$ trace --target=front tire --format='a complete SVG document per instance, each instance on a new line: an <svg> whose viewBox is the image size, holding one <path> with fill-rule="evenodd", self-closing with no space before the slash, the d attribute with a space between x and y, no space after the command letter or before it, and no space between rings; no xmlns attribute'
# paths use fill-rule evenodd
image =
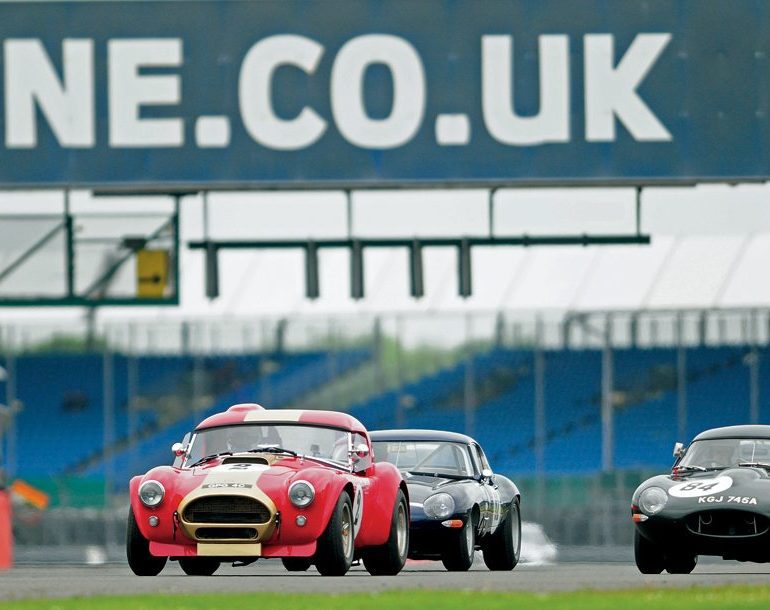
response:
<svg viewBox="0 0 770 610"><path fill-rule="evenodd" d="M521 519L518 501L513 500L509 512L504 521L499 525L498 529L483 548L483 558L486 565L491 571L509 571L514 569L519 562L521 549Z"/></svg>
<svg viewBox="0 0 770 610"><path fill-rule="evenodd" d="M473 564L474 556L476 535L473 517L473 513L469 513L466 521L462 529L449 539L449 543L442 554L442 562L445 568L449 571L468 571Z"/></svg>
<svg viewBox="0 0 770 610"><path fill-rule="evenodd" d="M366 550L363 555L364 566L371 575L396 575L402 570L406 562L409 545L409 516L406 498L403 491L399 489L394 508L388 541L382 546Z"/></svg>
<svg viewBox="0 0 770 610"><path fill-rule="evenodd" d="M670 574L690 574L694 569L697 564L697 556L679 555L671 555L666 557L665 566L666 571Z"/></svg>
<svg viewBox="0 0 770 610"><path fill-rule="evenodd" d="M312 559L303 557L288 557L282 558L282 562L286 570L290 572L306 572L312 565Z"/></svg>
<svg viewBox="0 0 770 610"><path fill-rule="evenodd" d="M163 569L167 561L167 557L156 557L151 554L149 550L149 541L142 535L135 518L132 507L130 507L128 516L126 540L126 553L129 566L135 575L142 576L157 576Z"/></svg>
<svg viewBox="0 0 770 610"><path fill-rule="evenodd" d="M354 555L354 537L351 498L344 490L340 495L327 527L318 540L315 562L319 573L325 576L341 576L347 573L352 563Z"/></svg>
<svg viewBox="0 0 770 610"><path fill-rule="evenodd" d="M214 574L220 566L220 562L214 559L193 557L185 557L178 560L181 569L189 576L210 576Z"/></svg>
<svg viewBox="0 0 770 610"><path fill-rule="evenodd" d="M660 574L666 566L665 561L665 556L661 548L642 536L637 529L635 531L634 546L635 560L637 567L642 574Z"/></svg>

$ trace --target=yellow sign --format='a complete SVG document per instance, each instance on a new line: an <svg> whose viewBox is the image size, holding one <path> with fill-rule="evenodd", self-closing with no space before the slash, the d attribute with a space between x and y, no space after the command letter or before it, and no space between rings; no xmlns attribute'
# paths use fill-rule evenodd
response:
<svg viewBox="0 0 770 610"><path fill-rule="evenodd" d="M168 282L169 271L168 266L169 258L168 251L164 250L149 250L146 249L137 251L137 298L162 298L165 294L166 289Z"/></svg>

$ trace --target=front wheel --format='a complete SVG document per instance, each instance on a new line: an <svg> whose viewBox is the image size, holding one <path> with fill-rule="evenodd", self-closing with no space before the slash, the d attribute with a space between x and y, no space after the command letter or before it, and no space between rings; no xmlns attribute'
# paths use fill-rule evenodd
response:
<svg viewBox="0 0 770 610"><path fill-rule="evenodd" d="M340 495L327 527L319 539L315 559L316 567L323 576L341 576L347 573L352 563L354 554L354 536L351 498L344 490Z"/></svg>
<svg viewBox="0 0 770 610"><path fill-rule="evenodd" d="M521 517L518 503L514 500L511 504L508 514L503 522L499 525L497 530L483 548L483 554L484 562L491 571L509 571L514 569L519 562L521 547Z"/></svg>
<svg viewBox="0 0 770 610"><path fill-rule="evenodd" d="M303 572L308 570L312 564L312 559L303 557L288 557L282 558L282 562L286 570L292 572Z"/></svg>
<svg viewBox="0 0 770 610"><path fill-rule="evenodd" d="M156 576L162 571L167 561L167 557L156 557L151 554L149 550L149 541L142 535L134 516L133 509L130 507L128 516L126 540L126 551L128 563L133 573L139 576Z"/></svg>
<svg viewBox="0 0 770 610"><path fill-rule="evenodd" d="M641 535L638 530L635 530L634 547L636 565L640 572L644 574L660 574L666 566L665 561L665 556L662 549Z"/></svg>
<svg viewBox="0 0 770 610"><path fill-rule="evenodd" d="M473 564L475 547L475 527L473 521L472 513L469 513L463 528L452 536L442 555L442 563L448 571L468 571Z"/></svg>
<svg viewBox="0 0 770 610"><path fill-rule="evenodd" d="M364 566L371 575L396 575L401 571L406 562L409 545L409 519L406 499L402 490L399 490L396 498L388 541L382 546L366 550L363 555Z"/></svg>
<svg viewBox="0 0 770 610"><path fill-rule="evenodd" d="M666 571L670 574L690 574L694 569L697 564L697 556L685 555L671 555L666 557L665 566Z"/></svg>
<svg viewBox="0 0 770 610"><path fill-rule="evenodd" d="M185 557L178 560L180 567L187 575L194 576L210 576L214 574L220 566L220 562L214 559L194 557Z"/></svg>

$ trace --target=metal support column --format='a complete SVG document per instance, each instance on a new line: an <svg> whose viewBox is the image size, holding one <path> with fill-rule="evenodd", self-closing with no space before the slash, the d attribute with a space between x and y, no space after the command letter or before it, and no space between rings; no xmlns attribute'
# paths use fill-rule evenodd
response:
<svg viewBox="0 0 770 610"><path fill-rule="evenodd" d="M9 415L8 426L6 432L6 474L9 481L15 477L17 458L16 454L17 438L16 418L18 409L16 390L16 364L14 350L14 336L11 328L7 326L5 351L6 359L6 392L5 401L9 411Z"/></svg>
<svg viewBox="0 0 770 610"><path fill-rule="evenodd" d="M538 479L542 478L545 468L544 458L545 454L546 426L545 401L545 358L543 350L543 335L542 320L538 318L536 324L536 341L534 353L534 395L535 451L536 471Z"/></svg>
<svg viewBox="0 0 770 610"><path fill-rule="evenodd" d="M545 385L546 364L544 350L543 324L539 316L536 322L536 339L534 353L534 427L536 478L536 491L535 504L537 513L534 518L540 519L541 512L545 504L545 454L546 432L546 408Z"/></svg>
<svg viewBox="0 0 770 610"><path fill-rule="evenodd" d="M113 528L113 521L111 517L111 500L114 487L114 466L113 455L114 433L114 360L107 341L105 341L103 352L103 444L104 466L104 525L105 547L109 546L115 539Z"/></svg>
<svg viewBox="0 0 770 610"><path fill-rule="evenodd" d="M382 319L378 316L373 320L372 335L372 359L373 383L372 387L379 393L384 392L386 387L386 380L384 370L384 347L382 324Z"/></svg>
<svg viewBox="0 0 770 610"><path fill-rule="evenodd" d="M179 246L180 242L180 204L182 195L176 194L174 198L173 236L174 242L174 250L175 252L173 265L174 275L174 292L178 300L180 298L181 286L181 269L180 250Z"/></svg>
<svg viewBox="0 0 770 610"><path fill-rule="evenodd" d="M129 352L127 356L127 384L128 428L127 433L129 445L129 462L132 472L136 472L136 466L138 462L136 450L137 428L137 410L139 379L139 366L138 359L134 346L134 328L133 325L129 327L130 336L129 343Z"/></svg>
<svg viewBox="0 0 770 610"><path fill-rule="evenodd" d="M466 349L465 368L464 391L465 415L465 433L469 436L474 436L475 432L475 421L476 399L474 359L472 349L472 320L470 314L466 314Z"/></svg>
<svg viewBox="0 0 770 610"><path fill-rule="evenodd" d="M685 442L686 435L688 414L687 399L687 359L686 348L680 343L677 349L677 440L681 442Z"/></svg>
<svg viewBox="0 0 770 610"><path fill-rule="evenodd" d="M602 468L604 472L611 472L614 468L614 419L612 398L614 382L614 366L611 339L610 324L608 323L605 333L605 341L602 356L601 412L602 428Z"/></svg>
<svg viewBox="0 0 770 610"><path fill-rule="evenodd" d="M74 234L74 222L70 208L70 191L65 189L64 196L64 214L65 232L67 256L66 263L66 292L68 298L75 298L75 257Z"/></svg>
<svg viewBox="0 0 770 610"><path fill-rule="evenodd" d="M760 406L759 402L760 396L759 370L760 366L760 357L756 346L753 345L749 357L750 396L749 420L751 424L758 424L760 416Z"/></svg>
<svg viewBox="0 0 770 610"><path fill-rule="evenodd" d="M681 313L677 319L677 427L677 440L681 442L685 442L688 415L687 394L687 359L686 348L684 344L684 325Z"/></svg>
<svg viewBox="0 0 770 610"><path fill-rule="evenodd" d="M202 345L195 351L193 358L192 383L191 386L192 394L190 402L192 409L191 417L192 417L192 427L198 426L199 414L202 407L202 397L207 394L205 384L205 374L204 363L202 357Z"/></svg>
<svg viewBox="0 0 770 610"><path fill-rule="evenodd" d="M396 383L397 389L395 410L397 427L401 429L405 425L404 402L405 397L403 390L405 379L405 366L403 360L403 319L401 315L397 315L395 320L396 332Z"/></svg>

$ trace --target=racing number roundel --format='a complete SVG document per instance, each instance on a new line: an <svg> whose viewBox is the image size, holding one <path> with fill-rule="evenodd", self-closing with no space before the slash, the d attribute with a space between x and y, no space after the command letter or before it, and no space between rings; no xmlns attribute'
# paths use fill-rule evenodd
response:
<svg viewBox="0 0 770 610"><path fill-rule="evenodd" d="M354 537L355 540L361 528L363 513L363 493L362 486L357 485L355 491L355 496L353 504Z"/></svg>
<svg viewBox="0 0 770 610"><path fill-rule="evenodd" d="M683 498L689 498L710 495L726 491L732 486L733 482L732 478L725 476L720 476L715 478L702 479L685 482L675 485L669 489L669 494L674 497Z"/></svg>

